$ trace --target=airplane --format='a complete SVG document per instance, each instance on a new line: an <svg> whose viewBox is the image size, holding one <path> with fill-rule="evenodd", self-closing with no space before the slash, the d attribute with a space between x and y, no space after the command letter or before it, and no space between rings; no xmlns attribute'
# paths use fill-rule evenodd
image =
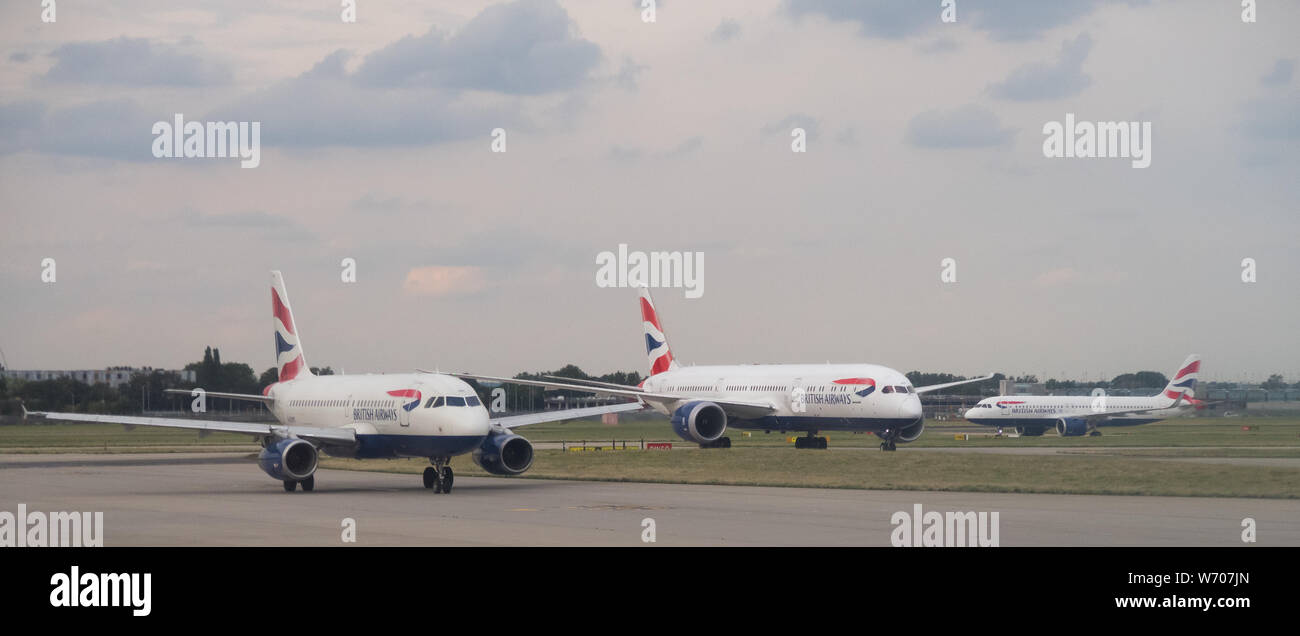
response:
<svg viewBox="0 0 1300 636"><path fill-rule="evenodd" d="M730 438L724 435L728 428L806 432L805 436L796 438L796 448L827 448L827 439L816 434L821 431L872 432L882 439L881 450L896 451L896 442L915 442L925 429L918 394L989 379L993 375L937 385L914 387L904 374L890 368L872 364L793 364L701 366L680 366L671 350L648 288L639 288L641 315L650 374L638 387L572 379L528 380L463 373L451 373L461 378L594 393L638 399L669 418L676 435L703 448L730 448Z"/></svg>
<svg viewBox="0 0 1300 636"><path fill-rule="evenodd" d="M966 420L977 424L1002 427L1013 426L1019 435L1039 436L1052 427L1062 436L1100 435L1096 430L1099 426L1127 426L1151 423L1180 415L1189 407L1204 408L1205 403L1193 397L1201 363L1200 357L1194 354L1187 357L1162 392L1153 396L1122 397L1114 396L1041 396L1003 395L983 399L965 413Z"/></svg>
<svg viewBox="0 0 1300 636"><path fill-rule="evenodd" d="M301 335L298 331L281 272L271 271L271 294L278 381L266 387L260 395L206 392L205 396L250 401L265 405L280 424L27 411L24 405L23 415L58 420L163 427L250 434L262 444L258 466L271 477L282 481L285 492L314 490L320 451L332 456L362 459L409 457L428 458L433 465L423 472L424 486L438 493L450 493L455 479L449 459L469 452L475 464L493 475L520 475L531 467L534 454L530 441L512 431L519 426L639 410L645 406L636 402L491 418L472 388L459 378L437 373L342 375L315 375L306 363ZM197 394L187 390L171 389L173 393Z"/></svg>

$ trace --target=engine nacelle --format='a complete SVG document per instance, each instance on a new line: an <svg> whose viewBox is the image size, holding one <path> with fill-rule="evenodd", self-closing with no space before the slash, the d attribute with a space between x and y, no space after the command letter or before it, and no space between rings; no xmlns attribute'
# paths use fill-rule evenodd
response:
<svg viewBox="0 0 1300 636"><path fill-rule="evenodd" d="M675 410L671 418L671 423L674 431L678 436L687 441L702 444L712 442L722 437L726 429L727 419L725 411L715 403L700 401L687 403Z"/></svg>
<svg viewBox="0 0 1300 636"><path fill-rule="evenodd" d="M1089 427L1087 421L1081 418L1063 418L1057 420L1056 425L1057 433L1061 436L1081 436L1089 433Z"/></svg>
<svg viewBox="0 0 1300 636"><path fill-rule="evenodd" d="M490 434L472 454L473 462L490 474L509 476L521 474L530 468L534 457L533 445L525 438L516 434Z"/></svg>
<svg viewBox="0 0 1300 636"><path fill-rule="evenodd" d="M302 481L312 476L318 467L318 452L315 446L308 442L300 439L282 439L274 444L264 447L258 458L259 467L271 477L280 480Z"/></svg>
<svg viewBox="0 0 1300 636"><path fill-rule="evenodd" d="M918 418L915 423L908 426L903 427L899 430L899 434L897 441L909 443L915 441L920 437L924 430L924 422L923 418Z"/></svg>

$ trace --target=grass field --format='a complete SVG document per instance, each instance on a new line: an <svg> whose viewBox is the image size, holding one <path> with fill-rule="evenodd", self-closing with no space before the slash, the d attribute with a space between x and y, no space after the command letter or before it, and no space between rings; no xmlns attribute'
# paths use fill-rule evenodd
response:
<svg viewBox="0 0 1300 636"><path fill-rule="evenodd" d="M966 422L928 424L924 437L902 449L946 447L997 448L1051 447L1063 452L1055 455L1015 455L986 453L914 452L884 453L872 450L795 451L784 435L730 431L732 450L699 450L676 439L674 451L620 451L580 452L539 449L529 478L848 488L1196 496L1300 498L1300 468L1173 461L1180 458L1300 458L1300 418L1271 418L1189 418L1136 427L1105 428L1101 437L1061 438L1051 434L1040 437L996 437ZM258 449L246 435L216 434L200 438L194 431L138 428L130 432L117 425L58 423L0 425L0 453L107 452L186 452ZM612 441L668 440L671 435L666 421L656 418L636 418L613 427L594 421L541 424L521 430L532 442L586 442L590 445L607 445ZM322 465L333 468L420 473L428 463L424 460L357 461L328 458ZM873 448L880 442L875 436L828 432L831 447ZM459 475L483 475L466 457L453 461ZM969 440L954 440L957 431L972 431Z"/></svg>

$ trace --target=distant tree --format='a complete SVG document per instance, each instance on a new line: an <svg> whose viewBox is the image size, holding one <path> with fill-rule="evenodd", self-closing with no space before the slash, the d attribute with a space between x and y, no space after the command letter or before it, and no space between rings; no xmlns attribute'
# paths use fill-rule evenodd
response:
<svg viewBox="0 0 1300 636"><path fill-rule="evenodd" d="M310 369L311 373L318 376L331 375L335 374L331 367L325 366L327 367L311 367Z"/></svg>
<svg viewBox="0 0 1300 636"><path fill-rule="evenodd" d="M1110 382L1110 386L1117 389L1134 389L1139 388L1162 387L1168 383L1168 379L1163 373L1152 371L1140 371L1135 373L1128 373L1117 376Z"/></svg>
<svg viewBox="0 0 1300 636"><path fill-rule="evenodd" d="M1287 384L1285 383L1281 374L1273 374L1269 376L1268 380L1261 384L1261 388L1272 390L1279 390L1287 388Z"/></svg>
<svg viewBox="0 0 1300 636"><path fill-rule="evenodd" d="M270 367L259 376L258 385L265 387L278 382L278 367Z"/></svg>
<svg viewBox="0 0 1300 636"><path fill-rule="evenodd" d="M1021 376L1014 378L1014 383L1021 383L1034 384L1038 383L1038 379L1036 375L1031 374L1029 375Z"/></svg>

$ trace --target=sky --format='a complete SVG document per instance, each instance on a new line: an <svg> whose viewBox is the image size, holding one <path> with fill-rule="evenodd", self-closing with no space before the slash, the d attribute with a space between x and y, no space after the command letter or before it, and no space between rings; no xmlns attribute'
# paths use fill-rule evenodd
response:
<svg viewBox="0 0 1300 636"><path fill-rule="evenodd" d="M1169 373L1189 352L1203 355L1205 380L1260 380L1275 372L1300 381L1300 78L1296 78L1300 3L1260 0L1254 22L1243 22L1238 1L956 0L956 22L943 22L939 2L820 0L659 0L649 22L643 0L540 0L398 3L357 0L355 22L344 22L339 1L221 0L57 1L54 22L43 21L41 1L0 2L0 349L9 368L180 367L211 347L260 371L275 364L267 272L283 270L308 363L353 372L406 372L420 367L504 375L576 364L589 372L647 369L634 290L597 286L597 255L619 249L703 253L705 285L698 299L675 287L652 290L674 354L684 364L868 362L909 370L1099 379L1142 368ZM1045 157L1043 127L1068 115L1085 122L1149 122L1151 166L1134 169L1129 159ZM155 158L153 125L183 120L260 122L260 164L242 169L238 158ZM344 258L355 262L355 282L343 281ZM1254 282L1243 282L1243 259L1253 259ZM803 130L805 152L793 152L795 128Z"/></svg>

